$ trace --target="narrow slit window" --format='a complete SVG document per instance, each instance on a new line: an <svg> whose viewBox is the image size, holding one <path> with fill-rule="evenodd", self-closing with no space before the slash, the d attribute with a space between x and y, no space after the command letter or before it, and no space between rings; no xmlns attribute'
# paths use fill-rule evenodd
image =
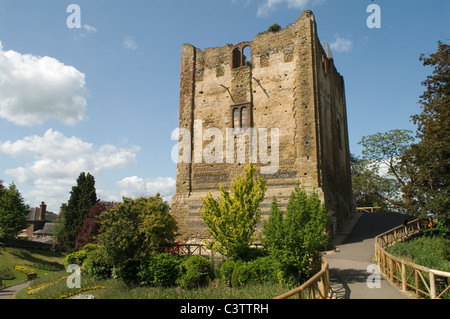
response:
<svg viewBox="0 0 450 319"><path fill-rule="evenodd" d="M240 123L239 110L238 108L234 108L233 111L233 128L238 128L240 127Z"/></svg>
<svg viewBox="0 0 450 319"><path fill-rule="evenodd" d="M242 62L241 59L241 50L239 48L235 48L232 53L232 68L236 68L240 67Z"/></svg>
<svg viewBox="0 0 450 319"><path fill-rule="evenodd" d="M241 128L245 130L246 128L247 130L247 117L248 119L247 112L247 108L245 107L244 106L241 110Z"/></svg>

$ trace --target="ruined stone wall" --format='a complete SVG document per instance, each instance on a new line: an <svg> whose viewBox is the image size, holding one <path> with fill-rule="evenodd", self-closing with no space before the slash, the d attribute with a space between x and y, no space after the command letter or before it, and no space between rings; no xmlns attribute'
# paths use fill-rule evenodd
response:
<svg viewBox="0 0 450 319"><path fill-rule="evenodd" d="M260 206L264 217L268 215L272 198L276 196L283 209L291 193L298 181L303 188L317 191L332 214L334 230L348 216L351 202L348 143L344 86L342 77L336 71L332 60L323 61L323 50L318 39L314 17L310 11L305 11L297 21L279 32L268 32L258 35L250 42L200 50L188 44L183 45L181 61L180 104L180 127L190 132L191 163L179 163L177 169L177 190L172 202L172 213L176 216L180 229L181 239L186 242L196 242L209 237L198 210L202 206L201 199L211 190L214 196L218 195L218 183L228 187L236 174L243 174L243 166L256 157L257 171L267 182L266 200ZM233 158L226 158L227 135L225 130L233 127L233 108L248 107L247 122L258 133L260 129L267 129L269 134L267 152L272 155L270 132L279 129L279 159L276 172L262 174L269 164L260 161L260 147L250 149L250 137L244 142L246 158L244 163L239 163L237 148ZM245 63L241 53L246 46L250 46L251 54ZM257 140L262 137L255 133Z"/></svg>

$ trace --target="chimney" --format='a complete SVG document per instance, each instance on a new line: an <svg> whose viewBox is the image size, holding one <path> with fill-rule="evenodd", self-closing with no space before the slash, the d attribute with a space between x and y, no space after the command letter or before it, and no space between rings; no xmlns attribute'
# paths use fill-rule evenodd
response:
<svg viewBox="0 0 450 319"><path fill-rule="evenodd" d="M60 208L60 214L61 214L66 210L67 206L67 204L65 203L63 203Z"/></svg>
<svg viewBox="0 0 450 319"><path fill-rule="evenodd" d="M45 220L46 216L46 207L47 207L45 203L43 201L40 206L39 217L40 220Z"/></svg>

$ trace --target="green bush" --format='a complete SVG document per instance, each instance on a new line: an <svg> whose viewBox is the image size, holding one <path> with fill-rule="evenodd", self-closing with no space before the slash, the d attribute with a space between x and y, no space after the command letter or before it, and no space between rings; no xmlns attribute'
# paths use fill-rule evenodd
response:
<svg viewBox="0 0 450 319"><path fill-rule="evenodd" d="M231 278L231 286L234 288L236 288L240 286L241 284L240 277L243 275L241 275L245 270L245 265L242 260L238 260L237 262L236 260L234 267Z"/></svg>
<svg viewBox="0 0 450 319"><path fill-rule="evenodd" d="M16 278L13 272L9 267L5 266L0 266L0 280L12 280Z"/></svg>
<svg viewBox="0 0 450 319"><path fill-rule="evenodd" d="M222 285L231 286L231 279L235 265L235 262L233 258L230 258L220 264L219 269L219 276L220 282Z"/></svg>
<svg viewBox="0 0 450 319"><path fill-rule="evenodd" d="M141 284L146 285L162 286L167 287L175 285L177 279L179 275L180 260L179 257L172 256L166 253L160 253L147 256L142 262L139 269L138 276Z"/></svg>
<svg viewBox="0 0 450 319"><path fill-rule="evenodd" d="M309 194L304 190L297 186L291 194L285 212L281 211L275 197L273 199L269 217L264 223L263 232L265 236L263 239L263 243L270 253L274 260L277 260L279 266L277 272L281 283L285 283L295 285L299 285L307 280L312 266L312 261L316 251L320 251L327 248L329 244L329 237L326 231L329 219L329 215L321 202L317 192Z"/></svg>
<svg viewBox="0 0 450 319"><path fill-rule="evenodd" d="M81 251L71 253L66 256L64 260L64 263L66 267L70 265L78 265L81 267L84 261L88 256L87 252L83 250L79 250Z"/></svg>
<svg viewBox="0 0 450 319"><path fill-rule="evenodd" d="M189 289L205 286L211 282L214 278L214 273L213 269L209 260L201 256L196 255L188 257L181 263L181 276L178 282L181 287Z"/></svg>
<svg viewBox="0 0 450 319"><path fill-rule="evenodd" d="M278 265L276 261L270 256L266 256L264 257L260 257L253 260L245 263L238 273L239 277L238 277L241 284L254 283L273 282L277 282L277 273Z"/></svg>
<svg viewBox="0 0 450 319"><path fill-rule="evenodd" d="M96 279L106 279L112 277L112 266L107 260L106 255L102 249L97 249L90 252L88 256L85 260L83 264L84 268L86 268L89 275Z"/></svg>
<svg viewBox="0 0 450 319"><path fill-rule="evenodd" d="M267 31L270 32L276 32L281 30L282 28L279 24L275 23L273 24L269 27Z"/></svg>
<svg viewBox="0 0 450 319"><path fill-rule="evenodd" d="M130 285L134 285L139 284L139 278L138 274L140 269L140 264L142 264L138 261L132 260L128 260L116 266L113 266L112 272L112 276L115 278L121 279L125 284Z"/></svg>

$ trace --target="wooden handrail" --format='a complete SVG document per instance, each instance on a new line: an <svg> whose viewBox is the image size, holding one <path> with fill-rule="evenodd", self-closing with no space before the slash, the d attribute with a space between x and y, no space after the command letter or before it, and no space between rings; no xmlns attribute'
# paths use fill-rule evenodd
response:
<svg viewBox="0 0 450 319"><path fill-rule="evenodd" d="M364 212L373 213L375 212L384 209L381 207L357 207L356 210L360 212Z"/></svg>
<svg viewBox="0 0 450 319"><path fill-rule="evenodd" d="M321 270L299 287L292 290L286 293L275 298L276 299L287 299L293 296L298 295L298 299L304 299L305 295L305 292L308 292L309 299L328 299L331 295L330 281L329 272L329 266L328 262L325 257L321 254L317 252L317 256L320 257L321 265ZM318 292L318 298L316 298L316 292ZM320 280L320 288L318 283Z"/></svg>
<svg viewBox="0 0 450 319"><path fill-rule="evenodd" d="M385 248L393 245L421 232L425 227L421 218L410 222L406 225L397 227L375 237L375 249L377 262L382 273L387 279L401 288L404 293L410 290L414 291L417 298L422 294L432 299L440 299L448 291L450 291L449 279L446 280L446 284L442 286L440 292L437 291L436 276L443 278L450 278L450 273L438 270L431 269L397 257L387 252ZM409 282L412 278L412 283ZM409 266L409 273L407 268Z"/></svg>

